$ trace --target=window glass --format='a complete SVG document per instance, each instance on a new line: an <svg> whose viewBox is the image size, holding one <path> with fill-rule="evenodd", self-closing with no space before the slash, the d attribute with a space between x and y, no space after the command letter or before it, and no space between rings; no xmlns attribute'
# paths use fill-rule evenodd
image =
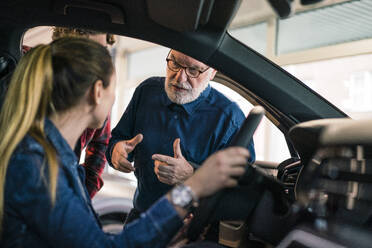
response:
<svg viewBox="0 0 372 248"><path fill-rule="evenodd" d="M277 46L277 55L315 48L337 44L364 39L372 37L371 20L372 22L372 1L368 0L361 0L359 1L350 1L322 8L299 13L289 18L278 21Z"/></svg>
<svg viewBox="0 0 372 248"><path fill-rule="evenodd" d="M347 114L353 118L357 119L366 118L372 118L372 54L367 54L365 55L360 55L314 62L294 65L284 66L285 69L298 78Z"/></svg>
<svg viewBox="0 0 372 248"><path fill-rule="evenodd" d="M132 80L133 79L141 79L153 76L165 76L165 69L166 63L165 59L169 51L169 48L159 46L155 46L155 47L142 50L136 52L128 53L128 79Z"/></svg>
<svg viewBox="0 0 372 248"><path fill-rule="evenodd" d="M262 54L262 55L266 55L266 51L267 37L266 38L267 30L267 24L268 23L264 22L263 23L259 23L254 25L252 25L245 27L229 30L229 32L232 36L251 48L256 51Z"/></svg>
<svg viewBox="0 0 372 248"><path fill-rule="evenodd" d="M256 160L275 162L279 163L290 157L290 155L286 141L284 136L278 128L274 125L266 117L265 116L256 131L254 135L255 148L256 154ZM239 94L226 86L216 82L211 82L211 86L218 90L231 100L237 103L242 110L246 117L249 112L254 106L243 97Z"/></svg>

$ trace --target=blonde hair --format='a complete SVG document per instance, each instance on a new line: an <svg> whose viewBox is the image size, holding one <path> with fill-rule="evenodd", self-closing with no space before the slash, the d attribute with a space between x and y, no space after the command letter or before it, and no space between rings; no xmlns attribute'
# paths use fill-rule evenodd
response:
<svg viewBox="0 0 372 248"><path fill-rule="evenodd" d="M27 133L31 136L44 148L47 163L49 167L49 189L52 205L55 202L58 170L57 153L46 137L44 131L44 119L52 114L64 111L77 104L86 91L100 78L103 82L104 87L108 87L110 77L113 72L113 67L109 53L103 46L91 40L78 38L64 38L55 41L48 45L40 45L30 50L20 61L12 77L0 114L0 214L0 233L2 229L2 222L4 215L4 191L7 168L12 155L18 145Z"/></svg>
<svg viewBox="0 0 372 248"><path fill-rule="evenodd" d="M100 32L86 29L75 28L59 27L53 27L52 40L54 40L65 37L78 37L89 38L90 34L91 35L105 34L105 33ZM115 44L116 40L114 35L112 34L106 33L106 39L107 44L111 45Z"/></svg>

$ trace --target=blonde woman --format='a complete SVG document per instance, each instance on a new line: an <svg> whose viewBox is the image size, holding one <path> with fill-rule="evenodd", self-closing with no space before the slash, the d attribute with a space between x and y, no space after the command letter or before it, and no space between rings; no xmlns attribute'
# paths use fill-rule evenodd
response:
<svg viewBox="0 0 372 248"><path fill-rule="evenodd" d="M47 45L41 45L34 48L23 57L15 71L0 114L0 181L1 247L165 247L182 225L182 220L197 200L213 193L222 188L235 186L237 182L231 177L243 174L244 170L243 165L249 156L249 152L242 148L230 148L211 156L197 172L182 185L177 186L157 202L136 221L127 226L120 234L114 235L105 234L102 230L92 207L91 201L84 185L84 175L82 167L78 165L73 149L82 132L87 128L96 128L102 126L112 106L115 96L115 77L114 70L108 50L92 40L73 38L64 38Z"/></svg>
<svg viewBox="0 0 372 248"><path fill-rule="evenodd" d="M109 115L103 126L97 129L87 128L82 134L76 144L74 151L79 160L82 152L85 148L85 156L84 161L81 165L85 168L85 185L91 198L93 198L102 187L104 183L102 177L102 175L106 162L105 152L107 148L111 134L111 121ZM52 40L68 37L87 38L96 41L106 48L115 44L116 40L113 34L104 33L86 29L63 27L53 27ZM22 50L25 55L32 47L23 46Z"/></svg>

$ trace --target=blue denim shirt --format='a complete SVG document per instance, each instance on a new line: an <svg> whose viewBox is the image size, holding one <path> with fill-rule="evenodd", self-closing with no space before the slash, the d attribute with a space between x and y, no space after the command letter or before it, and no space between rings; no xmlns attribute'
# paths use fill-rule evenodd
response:
<svg viewBox="0 0 372 248"><path fill-rule="evenodd" d="M74 153L51 121L45 120L45 130L48 140L55 148L58 154L59 166L56 200L52 207L47 185L49 180L48 167L45 163L44 151L40 144L28 135L23 139L12 156L7 171L5 189L5 211L1 247L90 247L164 247L182 225L182 221L172 206L166 198L162 198L136 221L127 226L119 235L110 235L103 232L91 204L89 196L84 186L84 169L78 165L76 157Z"/></svg>
<svg viewBox="0 0 372 248"><path fill-rule="evenodd" d="M182 155L190 162L201 165L206 158L213 153L227 146L234 135L239 129L245 118L244 114L237 105L212 87L208 86L195 101L186 104L180 105L171 102L164 89L164 77L154 77L148 79L138 86L127 108L116 127L112 130L112 134L106 154L107 161L111 164L111 154L113 146L119 141L130 139L139 133L143 133L143 140L130 155L129 160L134 160L135 174L138 180L138 185L134 199L134 205L137 210L144 211L165 193L170 190L171 186L160 182L154 172L154 163L151 157L155 153L173 156L173 143L176 138L180 138ZM255 154L253 141L250 142L251 163L255 160Z"/></svg>

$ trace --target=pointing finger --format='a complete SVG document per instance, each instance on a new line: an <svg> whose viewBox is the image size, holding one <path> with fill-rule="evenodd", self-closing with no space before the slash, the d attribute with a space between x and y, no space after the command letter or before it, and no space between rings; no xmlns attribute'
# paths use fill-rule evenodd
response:
<svg viewBox="0 0 372 248"><path fill-rule="evenodd" d="M173 164L175 159L169 156L164 155L160 154L154 154L153 156L152 154L152 159L154 160L158 160L162 162L164 162L170 165L172 165Z"/></svg>

